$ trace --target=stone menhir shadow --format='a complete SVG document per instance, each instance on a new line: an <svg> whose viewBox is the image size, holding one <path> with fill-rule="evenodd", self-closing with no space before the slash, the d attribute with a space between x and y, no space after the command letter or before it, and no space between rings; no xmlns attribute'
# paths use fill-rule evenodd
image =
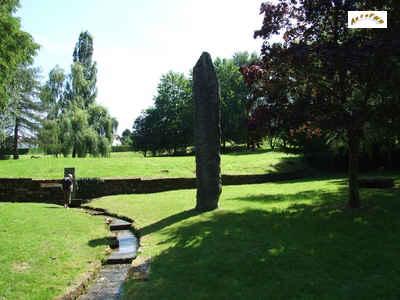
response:
<svg viewBox="0 0 400 300"><path fill-rule="evenodd" d="M193 72L193 85L194 113L194 131L196 162L196 184L197 188L196 203L196 210L203 211L213 210L218 207L218 201L221 193L220 150L220 137L221 133L220 118L220 104L219 85L217 75L215 71L211 57L209 53L203 52L195 66Z"/></svg>

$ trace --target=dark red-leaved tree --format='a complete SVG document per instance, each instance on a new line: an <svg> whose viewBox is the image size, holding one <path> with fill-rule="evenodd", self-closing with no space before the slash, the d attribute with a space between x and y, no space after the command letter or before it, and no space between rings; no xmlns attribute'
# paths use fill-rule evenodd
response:
<svg viewBox="0 0 400 300"><path fill-rule="evenodd" d="M261 60L255 64L241 69L247 83L252 87L254 104L263 105L268 115L267 119L270 124L279 124L295 133L301 131L310 134L332 133L347 140L348 156L349 196L348 205L353 209L361 206L358 187L358 159L360 143L364 136L364 126L377 116L381 116L381 122L389 122L399 115L399 69L400 64L399 17L400 9L398 1L363 1L337 0L325 1L303 0L280 0L274 3L263 3L261 9L264 19L261 29L255 32L255 37L264 39L261 51ZM388 10L389 22L387 29L348 29L347 24L347 10ZM270 38L277 34L282 34L282 43L270 44Z"/></svg>

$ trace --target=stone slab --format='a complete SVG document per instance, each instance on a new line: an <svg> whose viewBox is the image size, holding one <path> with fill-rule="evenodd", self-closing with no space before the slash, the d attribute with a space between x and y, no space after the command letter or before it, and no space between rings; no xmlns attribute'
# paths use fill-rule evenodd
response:
<svg viewBox="0 0 400 300"><path fill-rule="evenodd" d="M110 229L111 231L122 230L130 229L132 224L132 223L120 219L114 218L113 219L110 225Z"/></svg>
<svg viewBox="0 0 400 300"><path fill-rule="evenodd" d="M118 264L131 263L133 259L135 259L137 255L138 241L134 234L129 230L120 230L118 231L114 231L118 245L118 248L114 249L106 261L107 264Z"/></svg>

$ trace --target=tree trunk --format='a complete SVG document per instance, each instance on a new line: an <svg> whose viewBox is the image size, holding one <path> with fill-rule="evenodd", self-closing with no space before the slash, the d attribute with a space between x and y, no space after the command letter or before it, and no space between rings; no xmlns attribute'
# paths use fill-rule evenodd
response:
<svg viewBox="0 0 400 300"><path fill-rule="evenodd" d="M75 158L76 156L76 149L74 145L72 153L72 157Z"/></svg>
<svg viewBox="0 0 400 300"><path fill-rule="evenodd" d="M19 159L18 146L18 142L19 124L19 120L20 119L16 118L14 130L14 134L13 149L13 159Z"/></svg>
<svg viewBox="0 0 400 300"><path fill-rule="evenodd" d="M348 166L349 188L349 193L348 206L351 208L360 208L361 204L360 201L358 181L359 154L360 142L360 133L354 130L348 130Z"/></svg>
<svg viewBox="0 0 400 300"><path fill-rule="evenodd" d="M269 138L270 149L273 151L275 147L274 140L274 138L272 137Z"/></svg>

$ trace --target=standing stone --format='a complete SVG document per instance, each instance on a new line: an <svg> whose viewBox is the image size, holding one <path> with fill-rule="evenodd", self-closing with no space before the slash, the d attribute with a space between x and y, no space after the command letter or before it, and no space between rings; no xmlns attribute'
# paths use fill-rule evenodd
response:
<svg viewBox="0 0 400 300"><path fill-rule="evenodd" d="M194 68L193 73L193 96L195 107L194 112L194 135L195 141L196 163L197 190L196 201L196 209L200 211L208 211L218 208L218 202L221 191L220 158L220 105L219 86L217 76L209 53L204 52L199 59Z"/></svg>

